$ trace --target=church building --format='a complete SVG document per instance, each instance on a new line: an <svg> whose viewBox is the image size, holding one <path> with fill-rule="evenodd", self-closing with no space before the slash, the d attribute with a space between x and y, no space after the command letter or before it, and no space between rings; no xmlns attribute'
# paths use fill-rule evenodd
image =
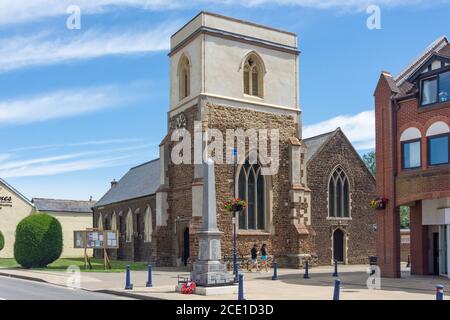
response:
<svg viewBox="0 0 450 320"><path fill-rule="evenodd" d="M196 233L201 226L203 186L202 164L194 161L174 162L173 155L181 140L184 145L186 139L177 139L179 130L188 133L188 137L204 136L213 129L229 139L229 130L257 131L259 142L263 132L277 130L277 142L270 139L269 150L277 149L278 170L270 175L268 168L274 164L274 158L262 153L245 136L243 153L238 147L237 163L216 161L215 166L218 229L223 232L222 254L232 256L234 223L237 230L237 250L239 256L248 256L253 245L267 243L270 256L276 257L281 267L300 267L308 260L311 264L330 264L332 260L331 240L334 235L340 235L340 255L334 254L344 263L353 263L372 253L372 212L367 211L369 200L362 193L373 194L374 180L349 142L345 139L344 146L333 149L340 154L349 151L349 157L339 157L336 163L326 163L333 167L325 173L318 170L312 177L307 174L308 143L302 140L302 113L299 94L299 51L296 34L207 12L201 12L171 37L170 59L170 104L167 116L167 133L159 147L159 159L127 173L94 207L94 228L117 228L123 232L118 258L145 259L158 266L190 265L198 256L198 242ZM326 217L320 221L330 242L324 240L319 244L327 247L326 254L319 258L315 240L322 231L315 232L311 189L307 179L328 191L328 181L334 181L333 188L340 188L332 209L319 208ZM235 197L245 199L249 205L236 219L224 209L224 203ZM229 159L235 151L228 146L218 154L215 150L215 158ZM196 142L186 141L193 158L197 155ZM367 245L353 245L353 241L361 241L360 232L367 236ZM135 183L129 181L137 170L142 170L141 177L134 176ZM204 147L210 141L201 139L200 159ZM317 178L327 180L325 186L319 185ZM319 196L326 199L331 192L326 191ZM340 131L332 136L342 140ZM358 258L353 259L352 250L358 253ZM145 247L146 255L138 251ZM232 136L232 143L240 139ZM144 192L140 187L148 183ZM186 159L186 148L182 156ZM154 180L144 182L144 178Z"/></svg>

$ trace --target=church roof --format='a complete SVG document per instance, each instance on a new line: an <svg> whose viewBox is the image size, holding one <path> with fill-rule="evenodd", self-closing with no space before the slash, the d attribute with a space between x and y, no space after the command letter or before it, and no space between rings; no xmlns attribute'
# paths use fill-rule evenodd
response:
<svg viewBox="0 0 450 320"><path fill-rule="evenodd" d="M306 148L305 159L307 163L321 148L332 137L338 129L336 129L336 130L305 139L302 141L305 143L307 150Z"/></svg>
<svg viewBox="0 0 450 320"><path fill-rule="evenodd" d="M94 205L96 201L85 201L69 200L53 199L37 198L33 198L32 201L38 211L45 212L61 212L84 213L91 213L93 209L91 209Z"/></svg>
<svg viewBox="0 0 450 320"><path fill-rule="evenodd" d="M160 160L159 158L132 168L118 181L116 186L111 187L108 191L93 207L98 207L129 200L151 195L155 194L160 184Z"/></svg>

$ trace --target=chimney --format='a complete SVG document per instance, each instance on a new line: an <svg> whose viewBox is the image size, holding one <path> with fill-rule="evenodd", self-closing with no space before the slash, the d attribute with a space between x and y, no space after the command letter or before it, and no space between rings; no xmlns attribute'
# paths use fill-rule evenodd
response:
<svg viewBox="0 0 450 320"><path fill-rule="evenodd" d="M113 188L117 186L118 183L114 178L112 182L111 180L111 188Z"/></svg>

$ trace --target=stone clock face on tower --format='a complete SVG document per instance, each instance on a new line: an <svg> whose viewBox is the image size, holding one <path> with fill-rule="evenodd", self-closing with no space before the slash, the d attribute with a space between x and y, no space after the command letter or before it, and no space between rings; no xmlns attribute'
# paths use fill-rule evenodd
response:
<svg viewBox="0 0 450 320"><path fill-rule="evenodd" d="M187 120L183 112L176 117L176 121L175 121L177 130L178 129L181 128L185 128L187 124Z"/></svg>

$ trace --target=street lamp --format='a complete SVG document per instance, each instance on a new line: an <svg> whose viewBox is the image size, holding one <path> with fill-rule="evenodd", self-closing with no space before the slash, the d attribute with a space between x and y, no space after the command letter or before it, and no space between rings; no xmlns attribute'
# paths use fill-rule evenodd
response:
<svg viewBox="0 0 450 320"><path fill-rule="evenodd" d="M233 273L235 276L235 282L238 282L238 275L237 254L237 218L236 211L233 210L233 214L234 236L234 242L233 263ZM237 148L233 148L233 183L233 197L235 200L236 196L236 174L237 152Z"/></svg>

